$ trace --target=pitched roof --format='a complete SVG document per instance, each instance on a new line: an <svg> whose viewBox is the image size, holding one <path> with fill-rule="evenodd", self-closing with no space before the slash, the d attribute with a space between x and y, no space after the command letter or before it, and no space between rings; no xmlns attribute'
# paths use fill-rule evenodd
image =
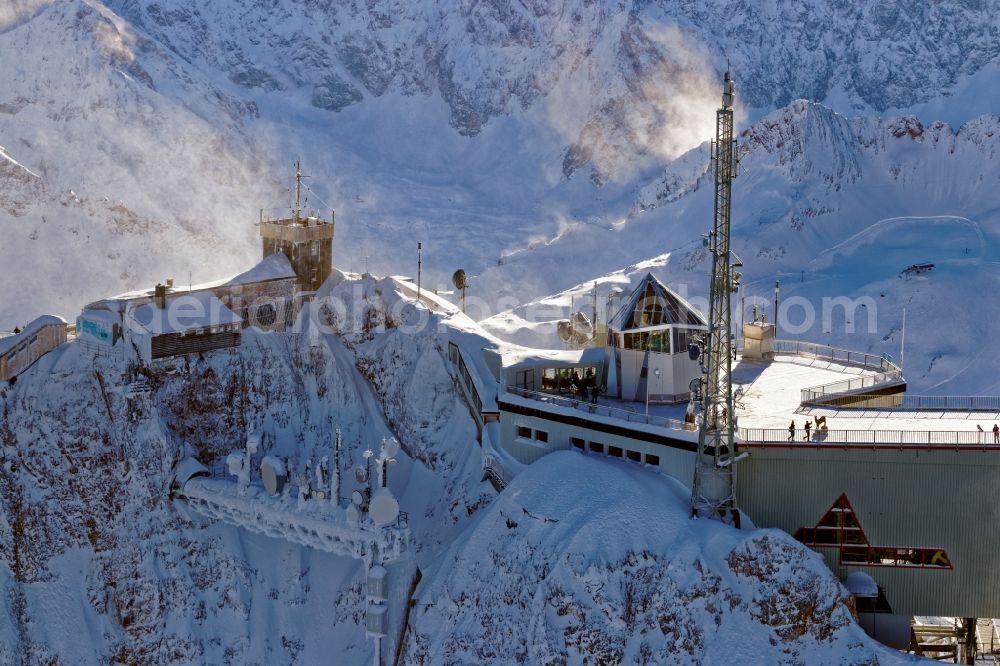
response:
<svg viewBox="0 0 1000 666"><path fill-rule="evenodd" d="M610 321L609 326L614 329L620 331L656 326L669 325L706 326L708 322L703 315L685 300L671 291L651 274L647 273Z"/></svg>

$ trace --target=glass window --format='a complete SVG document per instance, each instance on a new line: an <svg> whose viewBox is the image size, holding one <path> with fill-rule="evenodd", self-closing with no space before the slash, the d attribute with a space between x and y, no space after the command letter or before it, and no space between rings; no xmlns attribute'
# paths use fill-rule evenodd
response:
<svg viewBox="0 0 1000 666"><path fill-rule="evenodd" d="M584 450L585 446L585 443L583 439L576 437L570 437L572 446L580 450Z"/></svg>
<svg viewBox="0 0 1000 666"><path fill-rule="evenodd" d="M604 453L604 446L602 443L594 442L590 442L589 447L592 452L600 453Z"/></svg>
<svg viewBox="0 0 1000 666"><path fill-rule="evenodd" d="M623 454L623 449L619 447L615 446L609 446L608 451L609 455L621 458Z"/></svg>
<svg viewBox="0 0 1000 666"><path fill-rule="evenodd" d="M548 443L548 432L540 430L535 430L535 439L538 441Z"/></svg>
<svg viewBox="0 0 1000 666"><path fill-rule="evenodd" d="M659 466L659 456L652 454L645 454L645 463L650 465Z"/></svg>
<svg viewBox="0 0 1000 666"><path fill-rule="evenodd" d="M641 462L641 456L640 452L628 450L626 453L629 460L636 462Z"/></svg>
<svg viewBox="0 0 1000 666"><path fill-rule="evenodd" d="M527 427L523 426L517 426L517 437L529 439L531 438L531 429Z"/></svg>

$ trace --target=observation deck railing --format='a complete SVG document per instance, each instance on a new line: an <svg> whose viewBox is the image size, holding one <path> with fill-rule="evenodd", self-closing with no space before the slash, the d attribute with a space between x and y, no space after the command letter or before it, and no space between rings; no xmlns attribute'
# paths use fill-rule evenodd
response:
<svg viewBox="0 0 1000 666"><path fill-rule="evenodd" d="M632 423L651 425L670 429L696 431L698 426L674 419L655 415L647 415L643 413L631 410L609 406L604 404L595 404L585 400L576 399L543 392L534 391L513 387L507 387L506 393L553 405L572 409L593 415L603 416L622 420Z"/></svg>
<svg viewBox="0 0 1000 666"><path fill-rule="evenodd" d="M855 377L826 384L806 388L801 390L801 402L805 404L822 402L831 397L879 386L891 385L903 381L902 370L885 356L843 349L820 344L796 341L774 340L774 354L801 356L873 370L875 374Z"/></svg>
<svg viewBox="0 0 1000 666"><path fill-rule="evenodd" d="M868 409L910 411L990 412L1000 413L1000 396L924 396L903 394L889 395L869 394L862 393L849 396L854 403L846 402L838 407L842 409Z"/></svg>
<svg viewBox="0 0 1000 666"><path fill-rule="evenodd" d="M806 448L826 446L834 447L885 448L939 448L944 449L965 448L988 449L1000 452L1000 442L996 441L992 432L968 431L913 431L891 430L813 430L806 440L804 428L795 429L794 439L790 439L788 429L738 428L738 436L743 443Z"/></svg>

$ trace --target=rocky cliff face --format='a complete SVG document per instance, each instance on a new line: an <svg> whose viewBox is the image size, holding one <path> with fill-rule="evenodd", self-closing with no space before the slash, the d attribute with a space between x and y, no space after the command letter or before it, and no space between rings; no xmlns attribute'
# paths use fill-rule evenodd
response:
<svg viewBox="0 0 1000 666"><path fill-rule="evenodd" d="M804 663L878 664L903 663L909 660L868 640L853 623L849 599L819 558L781 533L768 531L741 533L717 524L689 520L687 499L673 481L629 464L589 458L573 451L549 454L520 475L438 562L419 589L406 656L409 662L419 664L472 663L609 663L664 664L719 663Z"/></svg>

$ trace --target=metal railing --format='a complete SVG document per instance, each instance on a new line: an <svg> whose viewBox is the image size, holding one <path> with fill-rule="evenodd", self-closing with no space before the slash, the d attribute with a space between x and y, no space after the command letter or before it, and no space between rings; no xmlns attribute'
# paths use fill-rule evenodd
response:
<svg viewBox="0 0 1000 666"><path fill-rule="evenodd" d="M604 416L622 420L629 422L656 426L676 430L697 430L697 426L674 419L628 410L552 394L513 387L507 387L507 393L549 404L572 409L594 415Z"/></svg>
<svg viewBox="0 0 1000 666"><path fill-rule="evenodd" d="M744 442L754 444L766 444L809 447L822 445L868 447L878 445L905 448L926 447L991 449L1000 452L1000 442L996 441L992 432L966 431L905 431L883 430L815 430L810 433L808 440L804 429L796 429L792 440L788 429L738 428L738 436Z"/></svg>
<svg viewBox="0 0 1000 666"><path fill-rule="evenodd" d="M843 404L837 404L836 399L827 403L846 409L870 409L912 411L994 412L1000 413L1000 396L925 396L902 394L889 395L861 393L843 397Z"/></svg>
<svg viewBox="0 0 1000 666"><path fill-rule="evenodd" d="M902 373L898 370L893 371L881 372L872 375L856 377L849 379L806 388L801 390L801 403L806 404L821 401L825 401L829 398L869 388L897 383L902 380Z"/></svg>
<svg viewBox="0 0 1000 666"><path fill-rule="evenodd" d="M785 340L774 340L774 353L802 356L839 363L843 365L861 367L876 371L874 375L862 376L806 388L801 391L801 402L805 404L825 400L829 397L873 387L902 381L903 377L901 369L885 356L843 349L820 344Z"/></svg>
<svg viewBox="0 0 1000 666"><path fill-rule="evenodd" d="M900 368L885 356L833 347L827 345L791 340L777 340L772 341L775 354L786 354L809 357L831 361L846 365L859 366L883 372L900 371Z"/></svg>

